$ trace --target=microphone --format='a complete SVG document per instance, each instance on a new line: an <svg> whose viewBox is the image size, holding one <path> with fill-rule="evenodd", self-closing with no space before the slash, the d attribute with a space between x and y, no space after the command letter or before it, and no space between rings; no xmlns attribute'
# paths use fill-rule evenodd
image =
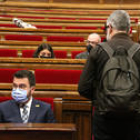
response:
<svg viewBox="0 0 140 140"><path fill-rule="evenodd" d="M21 28L27 28L38 29L36 27L32 25L21 20L16 18L13 18L13 21L15 25Z"/></svg>

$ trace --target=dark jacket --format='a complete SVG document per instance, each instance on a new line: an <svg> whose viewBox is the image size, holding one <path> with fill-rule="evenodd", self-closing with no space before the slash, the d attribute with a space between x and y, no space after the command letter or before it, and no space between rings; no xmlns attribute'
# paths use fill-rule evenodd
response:
<svg viewBox="0 0 140 140"><path fill-rule="evenodd" d="M89 55L89 52L87 50L86 52L82 52L78 54L77 54L75 58L78 59L87 59Z"/></svg>
<svg viewBox="0 0 140 140"><path fill-rule="evenodd" d="M55 122L55 121L52 110L51 109L50 105L44 102L37 100L33 99L31 106L31 107L28 123L51 123ZM0 123L22 123L22 119L21 118L19 105L13 100L10 100L0 103Z"/></svg>
<svg viewBox="0 0 140 140"><path fill-rule="evenodd" d="M83 71L81 75L79 83L78 90L80 94L81 95L91 100L93 100L94 99L96 95L95 94L96 87L98 86L98 83L100 80L104 65L107 61L109 58L108 54L103 50L101 46L97 45L94 49L92 49L86 63ZM123 33L119 33L115 35L114 35L110 41L108 43L114 50L118 47L116 46L121 46L127 49L129 49L134 43L127 34ZM134 61L135 61L138 67L139 72L140 74L140 50L138 50L133 57Z"/></svg>

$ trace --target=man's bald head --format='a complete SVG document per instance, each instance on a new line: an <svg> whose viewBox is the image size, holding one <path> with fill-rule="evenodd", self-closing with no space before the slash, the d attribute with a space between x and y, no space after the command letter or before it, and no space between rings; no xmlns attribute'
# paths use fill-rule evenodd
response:
<svg viewBox="0 0 140 140"><path fill-rule="evenodd" d="M93 33L89 35L88 38L89 41L93 41L99 43L101 42L101 38L100 38L99 34L95 33Z"/></svg>
<svg viewBox="0 0 140 140"><path fill-rule="evenodd" d="M94 47L99 43L101 42L101 38L99 34L95 33L93 33L89 35L87 39L87 47L89 44L93 47Z"/></svg>

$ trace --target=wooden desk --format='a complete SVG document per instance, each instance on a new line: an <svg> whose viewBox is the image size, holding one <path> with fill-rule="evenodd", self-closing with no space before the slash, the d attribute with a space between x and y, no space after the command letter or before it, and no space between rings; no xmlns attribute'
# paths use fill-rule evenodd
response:
<svg viewBox="0 0 140 140"><path fill-rule="evenodd" d="M30 70L41 69L61 69L78 70L82 70L86 61L87 60L75 59L46 59L30 58L9 58L1 57L0 60L0 68L18 68L25 69L25 68Z"/></svg>
<svg viewBox="0 0 140 140"><path fill-rule="evenodd" d="M44 124L46 123L40 124L41 123L37 124L18 124L12 123L2 124L1 122L0 127L0 139L3 140L37 140L74 140L74 134L76 131L75 125L73 124Z"/></svg>

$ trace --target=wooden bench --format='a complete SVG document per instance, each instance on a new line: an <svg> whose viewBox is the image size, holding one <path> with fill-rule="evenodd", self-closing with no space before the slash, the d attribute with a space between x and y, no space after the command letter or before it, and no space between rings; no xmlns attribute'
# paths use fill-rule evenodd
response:
<svg viewBox="0 0 140 140"><path fill-rule="evenodd" d="M49 37L56 36L74 37L76 38L77 37L81 38L78 42L85 41L83 40L88 38L86 37L91 33L98 33L101 37L103 40L105 37L105 31L103 30L88 30L72 29L31 29L15 28L0 28L1 34L1 40L5 40L5 36L10 35L19 35L19 38L22 38L23 34L25 36L36 35L36 37L35 38L37 37L37 41L42 41L40 40L44 41L48 40ZM139 41L137 39L139 35L138 34L138 26L134 26L132 29L132 33L130 34L131 38L135 41ZM33 40L36 41L35 39ZM18 38L17 36L16 38ZM27 36L26 38L28 38ZM42 36L42 40L41 38ZM25 42L25 39L24 40Z"/></svg>
<svg viewBox="0 0 140 140"><path fill-rule="evenodd" d="M10 9L9 7L7 8L1 8L0 13L1 15L5 15L6 18L6 15L10 17L10 16L13 17L22 18L27 17L28 19L28 16L32 19L36 17L38 19L42 19L54 17L61 17L77 19L84 18L84 17L87 18L100 17L100 18L102 17L107 18L113 10L107 10L109 9L103 10L101 8L99 12L99 10L95 10L95 8L88 11L85 10L81 11L76 9L70 10L66 9L60 10L55 9L43 10L39 9L34 10L24 9L18 8L17 11L15 7L15 9ZM139 10L134 10L131 9L127 10L131 17L139 18L139 14L140 14Z"/></svg>
<svg viewBox="0 0 140 140"><path fill-rule="evenodd" d="M99 34L100 34L101 37L105 37L105 35L104 30L86 30L82 29L84 30L76 29L31 29L15 28L0 28L1 35L1 39L5 40L4 39L4 36L7 34L17 34L22 35L20 34L29 35L35 35L42 36L44 39L44 41L47 40L48 35L49 36L74 36L72 37L76 36L83 37L86 39L89 34L91 33L95 33L95 32Z"/></svg>

